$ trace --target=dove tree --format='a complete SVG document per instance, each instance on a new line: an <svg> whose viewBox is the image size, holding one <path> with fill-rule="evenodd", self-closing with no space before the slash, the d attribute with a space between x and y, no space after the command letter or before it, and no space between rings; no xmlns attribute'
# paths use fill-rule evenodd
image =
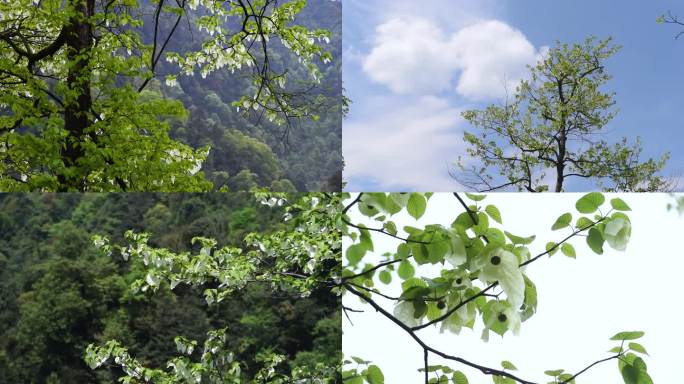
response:
<svg viewBox="0 0 684 384"><path fill-rule="evenodd" d="M199 251L178 253L168 249L155 248L148 243L149 236L144 233L127 232L125 245L112 244L107 238L97 236L92 240L102 251L115 257L143 260L145 277L134 282L131 287L134 292L156 292L160 290L173 290L180 285L202 288L207 306L219 306L227 298L254 284L261 284L276 293L307 297L315 292L325 292L335 300L340 296L335 282L340 280L341 238L338 227L342 195L318 193L296 195L256 192L254 197L266 205L281 208L284 222L292 223L292 227L268 233L247 233L243 247L226 246L218 247L215 240L201 237L193 239ZM229 328L209 330L205 341L190 340L180 335L175 340L179 355L169 361L165 367L148 367L129 353L129 349L118 341L112 340L100 345L91 344L86 351L85 360L93 370L104 365L121 367L123 374L120 380L124 383L262 383L339 383L340 367L322 362L288 369L285 356L266 350L260 352L256 360L261 361L261 369L252 377L245 377L244 366L235 357L235 352L226 347L226 341L231 337Z"/></svg>
<svg viewBox="0 0 684 384"><path fill-rule="evenodd" d="M604 90L605 85L610 79L605 67L605 61L618 52L619 47L614 45L610 38L598 41L592 37L581 43L570 44L560 43L550 49L538 63L530 67L530 79L521 81L510 99L502 105L493 104L482 110L467 110L461 114L477 131L465 132L464 137L469 157L460 159L457 168L450 173L463 185L478 191L509 190L536 192L551 190L557 192L563 191L569 179L585 179L608 191L667 191L671 186L667 178L659 175L670 154L640 162L641 144L639 137L631 144L626 137L613 144L600 137L606 132L606 127L616 115L614 93Z"/></svg>
<svg viewBox="0 0 684 384"><path fill-rule="evenodd" d="M630 207L618 197L607 202L603 194L594 192L583 196L577 201L574 211L561 214L552 225L552 230L561 232L557 240L543 245L541 251L536 251L535 236L523 237L503 229L501 212L495 205L483 203L484 195L454 193L454 200L461 209L450 226L427 224L419 228L392 220L394 215L405 212L417 220L422 217L430 201L432 193L361 193L345 202L342 231L345 242L342 284L345 294L357 297L361 305L370 307L390 325L402 330L415 342L414 347L422 350L424 359L415 366L424 374L424 383L468 383L468 379L459 368L468 367L492 378L495 384L531 384L511 361L503 361L500 367L487 366L429 345L421 336L421 331L433 326L455 338L466 329L482 328L482 340L486 342L493 333L498 335L517 334L526 321L536 314L537 306L537 288L525 267L533 263L545 262L543 257L559 252L572 259L583 253L603 254L604 246L624 251L631 235ZM554 369L545 371L549 383L577 383L584 372L599 364L613 361L626 384L652 384L643 356L646 348L634 341L642 336L642 331L619 332L610 339L616 342L607 356L588 364L586 368L576 372ZM344 361L343 379L345 383L366 384L384 383L382 368L360 357L351 356ZM375 255L374 241L379 237L387 237L396 242L396 251ZM395 278L401 282L401 290L396 292L388 286ZM344 306L345 315L352 319L357 308ZM449 364L430 364L433 358L445 359ZM585 239L586 250L580 244L579 239Z"/></svg>
<svg viewBox="0 0 684 384"><path fill-rule="evenodd" d="M307 0L278 1L269 0L220 1L216 0L66 0L1 0L0 5L0 191L190 191L205 190L211 187L199 170L210 148L193 148L170 138L168 134L170 122L188 117L181 101L166 98L159 79L164 73L167 87L175 86L178 76L207 75L215 71L247 70L253 79L252 86L234 106L281 124L292 118L311 116L308 106L297 99L302 90L288 83L288 68L277 68L270 59L271 45L277 41L295 55L314 83L319 78L318 61L329 62L332 56L319 45L328 40L328 31L310 30L293 22ZM199 48L195 51L175 52L171 49L177 39L196 39Z"/></svg>

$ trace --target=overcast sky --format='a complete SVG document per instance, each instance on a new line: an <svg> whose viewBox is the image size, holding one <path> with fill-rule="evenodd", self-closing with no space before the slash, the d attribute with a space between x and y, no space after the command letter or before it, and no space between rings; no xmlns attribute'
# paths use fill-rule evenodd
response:
<svg viewBox="0 0 684 384"><path fill-rule="evenodd" d="M507 87L512 90L517 82L527 74L526 65L534 63L548 46L553 46L555 41L578 42L593 34L601 38L611 36L624 48L607 62L607 72L614 76L605 89L617 92L616 99L620 112L608 127L608 139L642 136L645 156L655 156L670 150L672 157L665 174L677 177L684 173L684 154L676 145L684 141L681 114L684 104L681 87L684 81L684 40L675 41L673 37L679 30L671 26L655 24L656 16L671 10L684 16L684 4L676 0L642 1L638 0L608 1L579 0L562 2L542 0L430 0L421 2L388 0L345 0L343 16L343 77L347 94L354 101L343 128L343 148L346 164L347 190L459 190L459 186L447 173L448 166L466 153L461 136L468 125L460 116L461 111L501 101ZM566 184L568 191L589 189L585 183L578 181Z"/></svg>
<svg viewBox="0 0 684 384"><path fill-rule="evenodd" d="M611 355L605 352L616 344L608 338L620 331L641 330L647 333L640 341L651 355L645 359L655 383L673 383L680 379L681 349L684 339L680 330L684 314L681 298L682 272L684 268L684 219L674 211L667 211L666 205L674 199L666 194L621 194L621 198L631 206L632 236L626 251L620 252L607 248L603 255L594 255L586 246L582 237L571 242L577 250L577 260L569 259L559 253L550 258L544 257L528 266L527 273L537 286L539 297L538 312L522 325L519 337L508 333L503 339L493 333L488 344L480 341L481 325L473 331L466 329L459 335L441 333L431 327L418 333L428 344L447 353L468 359L473 362L498 368L501 360L510 360L518 367L521 378L545 383L544 370L563 368L574 373L594 361ZM343 317L343 348L345 356L359 356L380 366L385 374L385 382L390 384L421 383L422 350L405 332L368 306L361 304L354 295L346 294L343 299L344 305L365 311L351 314L353 326ZM502 214L503 226L498 227L518 235L538 235L530 249L533 255L542 252L547 242L560 240L567 235L566 230L550 231L550 227L560 214L571 211L578 218L574 205L581 194L490 194L482 203L497 205ZM438 223L448 226L462 210L452 194L443 194L432 197L425 215L418 223L404 213L395 217L398 226ZM582 375L581 383L621 383L616 362L612 361L596 367ZM375 255L396 251L397 241L381 236L374 236ZM449 365L466 373L471 384L490 384L491 378L455 363ZM400 291L396 274L389 289L392 294ZM361 218L354 209L352 216L358 223ZM445 363L433 356L430 364ZM377 299L391 310L393 304Z"/></svg>

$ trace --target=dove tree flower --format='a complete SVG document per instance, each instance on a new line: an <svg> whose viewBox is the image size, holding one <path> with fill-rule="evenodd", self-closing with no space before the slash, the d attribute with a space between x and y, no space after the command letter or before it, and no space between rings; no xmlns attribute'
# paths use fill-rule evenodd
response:
<svg viewBox="0 0 684 384"><path fill-rule="evenodd" d="M255 192L253 197L266 206L278 211L290 225L285 229L264 233L255 232L246 235L243 246L218 246L216 240L199 237L192 240L199 250L195 252L178 252L149 245L149 234L128 231L125 235L126 244L113 244L106 238L98 236L93 239L93 244L112 257L140 260L146 273L144 278L132 283L131 290L154 293L160 290L173 290L182 285L191 287L204 288L204 298L208 306L218 306L232 293L238 293L251 284L266 285L274 293L306 297L313 293L330 295L332 301L339 298L339 289L335 288L340 279L341 238L338 226L341 210L342 194L315 193L292 195L277 193ZM314 366L287 366L284 356L266 350L257 356L262 368L252 377L246 378L242 370L244 366L227 346L230 329L223 328L209 331L203 343L177 336L175 341L179 355L168 361L166 367L149 367L131 355L127 347L115 339L100 345L89 344L85 354L85 360L91 368L96 369L106 364L119 366L125 375L120 380L125 383L163 383L167 384L196 383L236 384L251 383L287 384L294 383L311 383L330 384L339 382L340 367L318 363Z"/></svg>
<svg viewBox="0 0 684 384"><path fill-rule="evenodd" d="M472 368L492 378L495 384L530 384L510 361L503 361L501 368L486 366L429 345L421 338L420 331L435 326L448 337L481 327L484 342L495 336L506 337L524 332L525 324L537 312L537 288L525 268L559 252L571 259L587 253L602 254L605 245L619 251L626 251L631 233L630 208L622 199L614 198L608 201L602 193L588 193L577 200L574 212L561 213L550 228L554 231L569 231L565 236L541 246L535 244L536 236L519 236L502 228L502 214L495 205L481 203L487 196L453 193L455 203L460 209L450 226L421 222L433 193L361 193L346 201L342 219L342 233L346 239L341 283L345 294L356 297L361 308L343 308L353 323L355 311L367 306L409 335L423 352L424 360L416 364L424 374L424 383L467 383L468 379L457 366ZM610 338L621 343L610 351L611 355L588 364L587 368L574 373L558 370L545 371L552 383L575 383L578 377L595 365L610 361L617 362L619 373L626 384L652 384L644 359L645 349L639 344L625 341L639 339L643 332L621 332ZM381 368L360 357L350 356L344 363L343 380L352 383L384 383L384 376ZM396 251L377 255L373 241L383 236L396 242ZM451 365L430 365L431 356L446 359ZM420 224L406 222L406 215L396 218L402 211ZM583 242L586 246L576 250Z"/></svg>

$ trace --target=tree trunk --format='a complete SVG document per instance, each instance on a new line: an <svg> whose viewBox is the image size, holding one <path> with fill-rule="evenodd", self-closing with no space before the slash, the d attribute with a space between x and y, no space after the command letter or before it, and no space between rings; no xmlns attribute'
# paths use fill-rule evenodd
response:
<svg viewBox="0 0 684 384"><path fill-rule="evenodd" d="M564 178L564 172L566 157L567 134L566 130L565 115L563 112L562 116L560 136L558 140L558 155L556 163L557 180L556 183L555 192L562 192L563 188Z"/></svg>
<svg viewBox="0 0 684 384"><path fill-rule="evenodd" d="M87 129L91 124L90 114L92 105L92 98L90 90L91 76L89 65L89 57L93 42L92 38L93 34L91 18L94 12L94 0L70 0L69 4L73 13L65 27L65 41L67 48L67 59L69 67L67 78L67 88L71 96L67 97L64 115L64 127L67 132L66 142L60 150L60 154L65 167L65 173L58 175L58 191L85 191L85 175L77 169L79 160L84 157L84 151L81 145L85 138Z"/></svg>

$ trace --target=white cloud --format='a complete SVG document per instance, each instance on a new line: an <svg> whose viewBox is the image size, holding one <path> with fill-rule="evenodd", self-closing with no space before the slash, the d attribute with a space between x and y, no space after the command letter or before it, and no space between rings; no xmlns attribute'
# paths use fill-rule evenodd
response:
<svg viewBox="0 0 684 384"><path fill-rule="evenodd" d="M439 91L449 87L449 81L456 65L456 57L449 51L444 32L428 20L415 18L394 18L376 27L376 39L374 47L363 63L363 69L373 81L386 85L396 93L419 93Z"/></svg>
<svg viewBox="0 0 684 384"><path fill-rule="evenodd" d="M457 58L458 68L462 71L456 88L458 93L471 99L483 99L504 96L506 87L514 86L522 79L526 77L528 72L527 65L535 63L539 58L539 54L534 47L521 32L500 21L492 20L478 23L462 29L452 36L450 48Z"/></svg>
<svg viewBox="0 0 684 384"><path fill-rule="evenodd" d="M439 92L453 87L453 81L458 94L473 100L496 98L503 96L507 88L512 89L528 72L526 66L539 60L540 54L522 32L498 20L488 20L475 22L450 35L430 20L417 17L403 16L391 19L377 26L375 39L372 49L363 61L363 69L372 81L388 86L394 93L407 94L419 94Z"/></svg>
<svg viewBox="0 0 684 384"><path fill-rule="evenodd" d="M457 182L449 177L446 166L451 163L455 153L463 152L462 131L457 127L462 121L459 110L450 106L446 100L432 96L405 98L394 96L367 98L363 104L354 107L352 117L344 124L343 151L346 163L344 178L350 182L346 190L356 190L369 184L380 185L382 190L454 190L460 188Z"/></svg>

